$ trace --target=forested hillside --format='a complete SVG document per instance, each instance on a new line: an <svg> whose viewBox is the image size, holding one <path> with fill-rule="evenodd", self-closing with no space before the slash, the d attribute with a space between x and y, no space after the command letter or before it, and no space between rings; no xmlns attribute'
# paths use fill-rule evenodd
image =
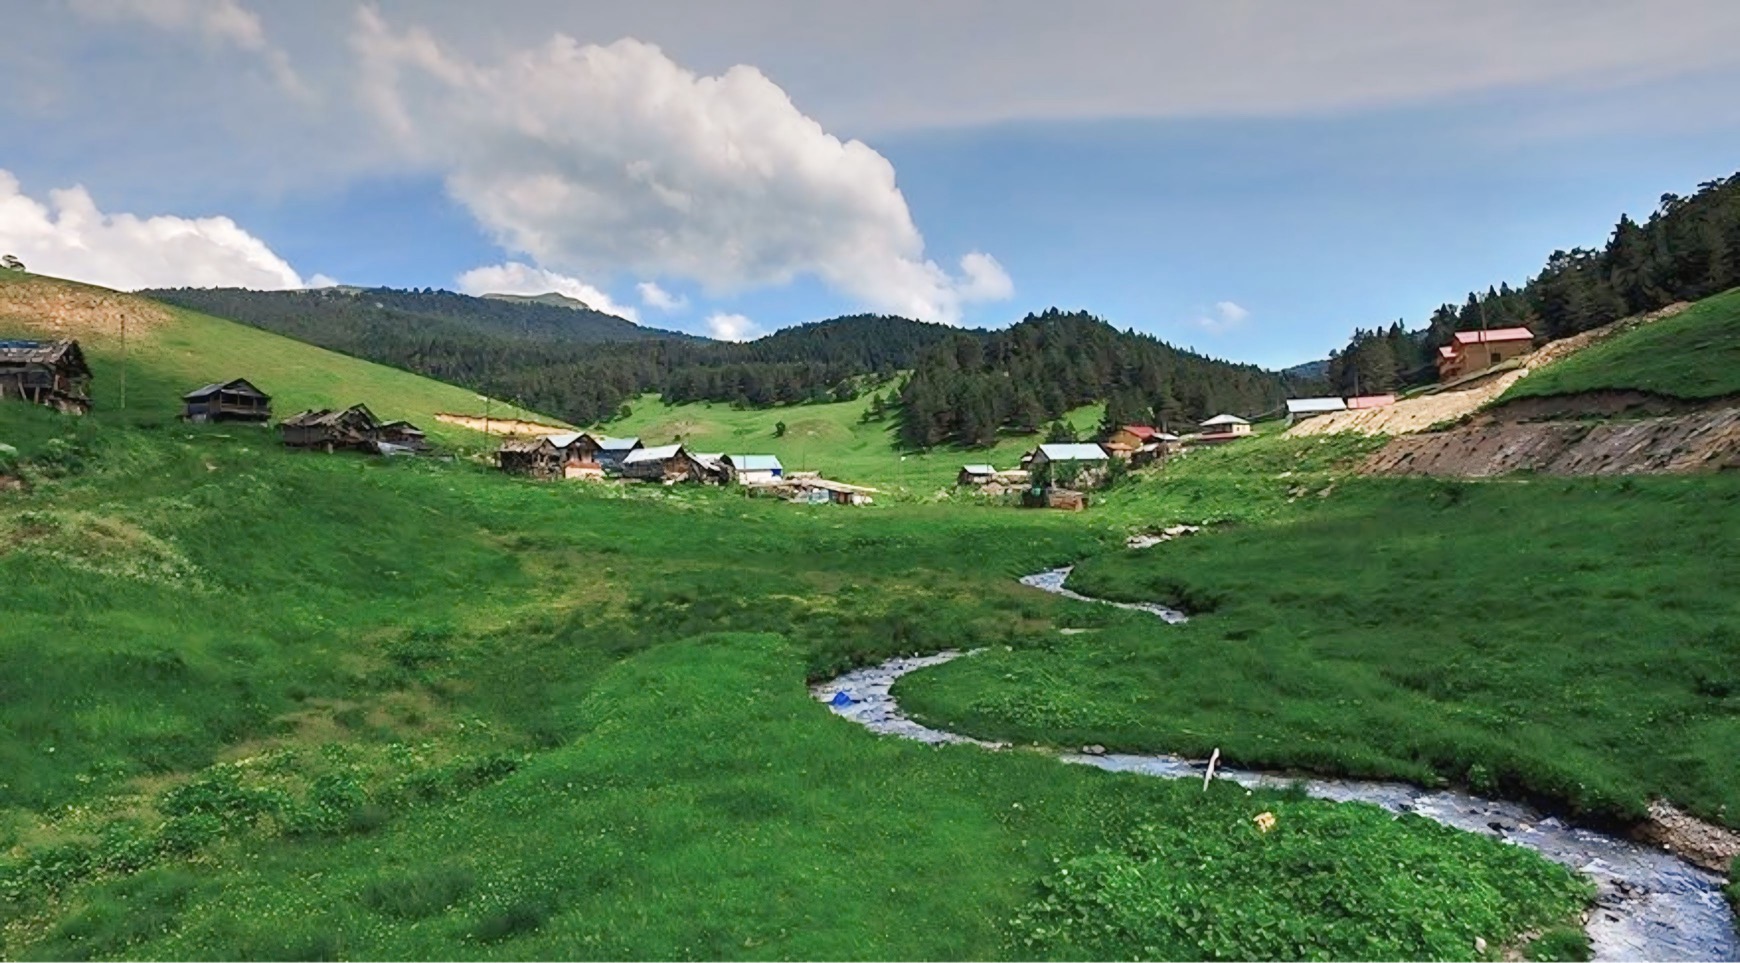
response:
<svg viewBox="0 0 1740 963"><path fill-rule="evenodd" d="M722 343L639 326L617 317L548 301L474 297L443 291L407 291L379 288L268 292L237 289L178 289L141 292L162 301L239 321L348 354L409 370L525 404L583 425L613 416L626 400L644 392L659 392L674 403L706 399L757 406L852 397L861 376L883 377L913 364L919 350L951 335L952 329L893 317L864 315L802 325L747 344Z"/></svg>
<svg viewBox="0 0 1740 963"><path fill-rule="evenodd" d="M998 332L963 332L923 354L901 393L903 442L925 448L945 441L975 447L994 443L999 429L1036 430L1071 409L1100 400L1106 401L1105 425L1151 422L1174 430L1189 429L1198 421L1221 411L1253 416L1277 407L1289 393L1286 378L1255 366L1225 362L1177 349L1150 336L1121 331L1087 313L1064 313L1053 309Z"/></svg>
<svg viewBox="0 0 1740 963"><path fill-rule="evenodd" d="M1577 248L1553 252L1542 271L1518 289L1503 283L1482 293L1471 292L1461 304L1442 304L1419 330L1406 330L1402 321L1372 330L1357 329L1346 348L1332 356L1329 374L1334 387L1342 393L1385 391L1409 381L1430 380L1432 354L1457 331L1522 325L1547 338L1559 338L1679 301L1694 301L1740 285L1740 173L1727 178L1705 182L1688 198L1664 193L1657 209L1642 225L1622 214L1603 249Z"/></svg>

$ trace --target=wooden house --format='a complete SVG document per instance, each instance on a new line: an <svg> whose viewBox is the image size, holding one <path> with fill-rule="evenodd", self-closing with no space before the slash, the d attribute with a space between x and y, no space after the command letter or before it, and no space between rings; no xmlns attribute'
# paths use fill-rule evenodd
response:
<svg viewBox="0 0 1740 963"><path fill-rule="evenodd" d="M1093 485L1105 479L1111 458L1100 445L1091 443L1047 443L1040 446L1023 459L1023 463L1033 476L1048 484L1053 481L1062 479L1072 484Z"/></svg>
<svg viewBox="0 0 1740 963"><path fill-rule="evenodd" d="M1225 442L1252 435L1252 427L1250 422L1242 418L1229 414L1220 414L1201 423L1202 433L1196 438L1199 442L1212 444Z"/></svg>
<svg viewBox="0 0 1740 963"><path fill-rule="evenodd" d="M64 413L83 414L90 410L89 387L92 373L77 342L69 340L50 341L0 340L0 399L18 399L52 407Z"/></svg>
<svg viewBox="0 0 1740 963"><path fill-rule="evenodd" d="M725 484L729 478L729 472L723 462L724 457L723 453L691 453L690 454L706 473L708 482L718 484Z"/></svg>
<svg viewBox="0 0 1740 963"><path fill-rule="evenodd" d="M245 379L236 379L228 382L209 384L184 395L184 420L197 423L224 421L267 422L271 416L270 397Z"/></svg>
<svg viewBox="0 0 1740 963"><path fill-rule="evenodd" d="M381 423L365 405L358 404L343 410L322 409L300 412L282 421L279 425L285 446L300 448L323 448L327 451L372 448Z"/></svg>
<svg viewBox="0 0 1740 963"><path fill-rule="evenodd" d="M685 451L680 443L661 446L638 448L628 453L621 462L620 475L625 478L665 483L688 482L706 482L714 477L703 464Z"/></svg>
<svg viewBox="0 0 1740 963"><path fill-rule="evenodd" d="M619 474L623 461L630 452L644 447L638 437L620 438L582 433L567 448L582 461L595 462L608 474Z"/></svg>
<svg viewBox="0 0 1740 963"><path fill-rule="evenodd" d="M510 439L502 443L496 453L497 465L502 471L542 479L551 479L565 476L564 452L551 443L548 437L533 439Z"/></svg>
<svg viewBox="0 0 1740 963"><path fill-rule="evenodd" d="M425 432L407 421L398 420L379 425L376 430L375 439L379 443L413 451L424 451L429 448Z"/></svg>
<svg viewBox="0 0 1740 963"><path fill-rule="evenodd" d="M1436 360L1440 382L1447 382L1473 374L1532 351L1534 336L1531 330L1524 326L1489 330L1458 331L1454 334L1450 343L1440 348Z"/></svg>

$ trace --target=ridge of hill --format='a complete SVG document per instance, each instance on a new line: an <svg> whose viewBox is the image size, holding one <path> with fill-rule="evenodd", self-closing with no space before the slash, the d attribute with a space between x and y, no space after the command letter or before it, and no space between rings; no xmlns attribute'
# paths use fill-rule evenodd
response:
<svg viewBox="0 0 1740 963"><path fill-rule="evenodd" d="M182 394L201 385L244 376L271 395L279 417L307 408L342 407L362 401L381 417L409 419L443 442L469 444L482 439L476 433L436 422L435 412L482 410L483 402L472 391L221 318L93 285L20 272L0 272L0 336L78 339L95 373L91 386L96 417L160 423L180 414ZM503 417L550 418L497 400L493 409ZM125 411L120 410L124 383Z"/></svg>
<svg viewBox="0 0 1740 963"><path fill-rule="evenodd" d="M513 303L546 305L584 311L596 311L593 307L584 301L551 291L535 295L527 295L503 293L485 293L478 296L485 299L503 301Z"/></svg>

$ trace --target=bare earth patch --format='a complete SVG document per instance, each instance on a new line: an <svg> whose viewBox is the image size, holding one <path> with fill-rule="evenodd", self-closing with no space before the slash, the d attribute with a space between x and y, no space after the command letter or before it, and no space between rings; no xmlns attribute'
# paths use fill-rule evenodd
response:
<svg viewBox="0 0 1740 963"><path fill-rule="evenodd" d="M542 423L512 418L500 418L492 417L486 420L482 415L465 415L449 413L436 413L435 418L441 422L489 434L530 437L558 434L573 431L570 427L558 424Z"/></svg>
<svg viewBox="0 0 1740 963"><path fill-rule="evenodd" d="M99 341L120 338L123 324L129 337L148 333L171 322L174 314L167 307L142 297L55 279L29 277L0 285L0 326L10 322L25 325L31 333L41 336Z"/></svg>
<svg viewBox="0 0 1740 963"><path fill-rule="evenodd" d="M1715 872L1727 873L1736 857L1740 855L1740 833L1698 819L1677 809L1664 801L1659 800L1649 805L1648 818L1636 834L1645 841L1662 845L1696 865Z"/></svg>

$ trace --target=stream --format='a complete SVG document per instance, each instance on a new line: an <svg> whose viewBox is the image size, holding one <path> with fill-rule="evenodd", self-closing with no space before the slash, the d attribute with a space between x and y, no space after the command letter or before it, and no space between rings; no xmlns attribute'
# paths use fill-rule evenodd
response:
<svg viewBox="0 0 1740 963"><path fill-rule="evenodd" d="M1662 849L1567 824L1520 804L1490 801L1458 791L1429 790L1403 783L1342 779L1310 778L1218 767L1214 776L1250 788L1301 785L1309 796L1340 802L1365 802L1396 813L1411 812L1461 830L1489 835L1533 850L1590 878L1599 890L1586 924L1595 960L1740 960L1740 935L1736 935L1735 918L1721 892L1722 879ZM890 690L899 677L974 653L951 650L924 657L897 658L812 686L812 694L837 714L877 732L932 744L965 743L998 750L1006 745L923 726L902 713ZM1203 778L1205 764L1170 755L1095 754L1054 751L1059 761L1107 770L1171 778ZM1148 613L1174 624L1187 620L1183 613L1155 604L1113 602L1086 596L1063 587L1071 569L1066 567L1021 578L1022 584L1065 597Z"/></svg>

